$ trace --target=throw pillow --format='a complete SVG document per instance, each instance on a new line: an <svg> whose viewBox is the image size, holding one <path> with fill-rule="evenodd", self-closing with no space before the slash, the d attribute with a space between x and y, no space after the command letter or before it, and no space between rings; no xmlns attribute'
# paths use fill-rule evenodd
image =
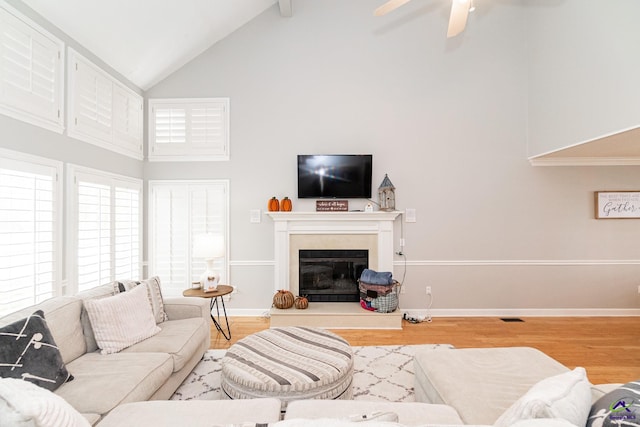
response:
<svg viewBox="0 0 640 427"><path fill-rule="evenodd" d="M0 406L1 410L0 427L17 426L54 426L77 427L90 427L89 423L85 418L60 396L26 381L13 378L1 378L0 383Z"/></svg>
<svg viewBox="0 0 640 427"><path fill-rule="evenodd" d="M128 291L141 284L147 284L148 298L151 305L156 323L160 323L169 319L164 309L163 296L162 298L161 283L158 276L156 276L140 281L126 280L113 282L115 294Z"/></svg>
<svg viewBox="0 0 640 427"><path fill-rule="evenodd" d="M584 368L579 367L571 371L545 379L532 386L530 390L502 414L495 423L495 427L509 427L521 420L540 418L561 418L577 426L585 426L591 403L591 397L590 384L587 379Z"/></svg>
<svg viewBox="0 0 640 427"><path fill-rule="evenodd" d="M601 397L592 405L590 413L588 417L587 427L610 427L623 425L626 426L640 426L640 381L636 381L625 384Z"/></svg>
<svg viewBox="0 0 640 427"><path fill-rule="evenodd" d="M35 312L30 316L0 328L0 377L7 378L17 378L25 380L52 391L56 389L66 381L72 379L63 361L62 356L45 321L43 311L39 310Z"/></svg>
<svg viewBox="0 0 640 427"><path fill-rule="evenodd" d="M97 344L103 354L115 353L152 336L160 332L160 328L156 325L152 310L147 298L147 285L135 287L130 291L99 299L92 299L85 301L85 307L90 320Z"/></svg>

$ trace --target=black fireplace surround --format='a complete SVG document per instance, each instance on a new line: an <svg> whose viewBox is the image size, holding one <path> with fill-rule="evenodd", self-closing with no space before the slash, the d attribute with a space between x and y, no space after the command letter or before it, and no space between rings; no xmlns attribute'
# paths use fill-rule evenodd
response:
<svg viewBox="0 0 640 427"><path fill-rule="evenodd" d="M324 249L320 250L299 250L299 295L306 296L310 302L359 302L358 279L364 269L368 268L368 250L341 250Z"/></svg>

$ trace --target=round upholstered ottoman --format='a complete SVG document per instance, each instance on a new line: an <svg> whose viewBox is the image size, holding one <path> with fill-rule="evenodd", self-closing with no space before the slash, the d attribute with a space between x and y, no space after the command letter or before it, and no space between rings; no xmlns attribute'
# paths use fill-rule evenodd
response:
<svg viewBox="0 0 640 427"><path fill-rule="evenodd" d="M221 362L222 368L221 379L222 397L232 399L243 399L267 397L274 397L282 400L282 411L286 410L288 401L304 399L352 399L353 354L350 346L343 338L327 330L305 327L280 327L258 332L241 339L230 347Z"/></svg>

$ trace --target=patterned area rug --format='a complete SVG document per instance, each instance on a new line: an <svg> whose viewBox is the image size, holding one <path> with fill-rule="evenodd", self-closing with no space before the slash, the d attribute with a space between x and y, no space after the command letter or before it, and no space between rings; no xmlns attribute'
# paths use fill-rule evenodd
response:
<svg viewBox="0 0 640 427"><path fill-rule="evenodd" d="M358 400L406 402L414 401L413 379L414 375L413 356L418 350L444 348L454 348L448 344L427 344L423 345L375 346L352 346L354 356L353 399ZM225 354L225 350L208 350L203 359L194 369L172 396L170 400L188 400L192 399L207 400L215 400L220 399L220 361Z"/></svg>

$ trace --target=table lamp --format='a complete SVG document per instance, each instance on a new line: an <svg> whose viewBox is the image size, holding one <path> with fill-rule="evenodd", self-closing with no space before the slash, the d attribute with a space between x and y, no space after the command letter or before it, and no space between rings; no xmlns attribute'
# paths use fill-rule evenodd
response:
<svg viewBox="0 0 640 427"><path fill-rule="evenodd" d="M196 235L194 241L193 256L199 258L204 258L206 263L206 271L201 275L200 282L204 291L216 291L220 278L220 273L214 269L214 265L215 259L224 257L225 253L224 240L222 235L217 235L211 233Z"/></svg>

